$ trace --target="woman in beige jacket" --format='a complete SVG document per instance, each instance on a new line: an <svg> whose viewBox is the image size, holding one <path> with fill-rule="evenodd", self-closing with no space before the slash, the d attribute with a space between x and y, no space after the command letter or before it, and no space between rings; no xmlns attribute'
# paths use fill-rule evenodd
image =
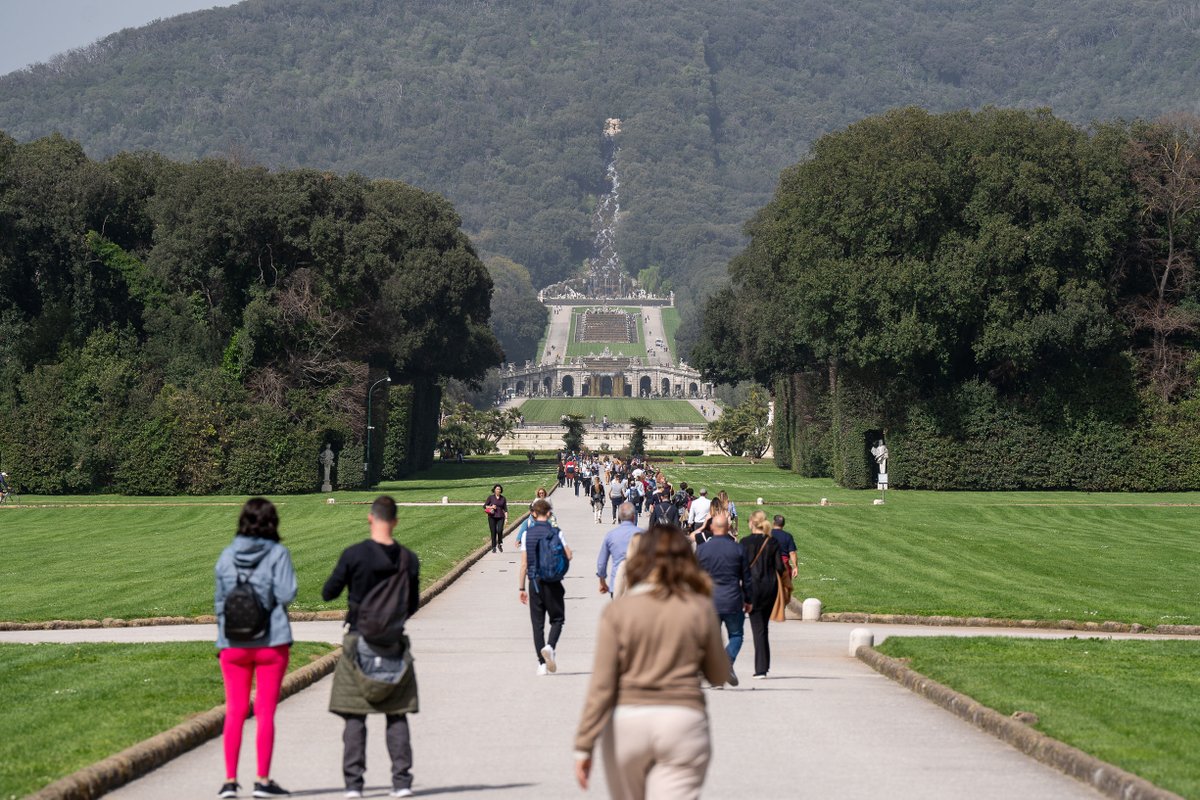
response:
<svg viewBox="0 0 1200 800"><path fill-rule="evenodd" d="M605 773L611 797L623 800L698 798L709 763L711 748L700 673L714 686L725 684L731 670L711 598L711 582L698 566L689 541L678 528L657 525L639 537L637 551L626 560L629 591L606 608L600 620L593 673L575 743L577 780L587 789L596 741L602 738Z"/></svg>

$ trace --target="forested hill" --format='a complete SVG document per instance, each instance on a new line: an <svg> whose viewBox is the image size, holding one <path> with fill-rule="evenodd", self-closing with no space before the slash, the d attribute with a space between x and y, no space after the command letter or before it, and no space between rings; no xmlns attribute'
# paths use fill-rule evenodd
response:
<svg viewBox="0 0 1200 800"><path fill-rule="evenodd" d="M1167 0L961 0L807 0L478 0L249 0L233 7L191 14L120 33L47 64L0 78L0 127L22 141L57 131L81 141L93 157L147 147L177 158L228 155L273 166L306 166L395 178L447 195L479 247L526 265L539 286L575 270L589 251L589 212L604 173L600 134L605 117L622 117L623 256L633 272L657 263L687 298L722 277L728 259L742 246L741 225L770 198L781 169L799 160L815 137L885 108L913 104L935 110L986 105L1045 106L1074 121L1198 109L1200 4Z"/></svg>

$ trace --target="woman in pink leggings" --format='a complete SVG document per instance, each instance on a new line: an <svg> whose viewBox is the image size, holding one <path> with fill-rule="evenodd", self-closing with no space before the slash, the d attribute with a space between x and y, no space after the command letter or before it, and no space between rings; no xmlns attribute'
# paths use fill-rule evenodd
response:
<svg viewBox="0 0 1200 800"><path fill-rule="evenodd" d="M218 795L223 798L238 797L237 770L244 724L251 711L251 684L257 685L253 708L257 729L257 770L253 796L260 799L290 794L269 777L274 743L274 717L282 682L287 670L292 636L286 608L297 594L297 581L288 549L279 543L278 514L273 504L262 498L252 498L243 506L235 539L222 553L216 565L215 609L218 622L217 648L225 687L226 709L224 732L226 779Z"/></svg>

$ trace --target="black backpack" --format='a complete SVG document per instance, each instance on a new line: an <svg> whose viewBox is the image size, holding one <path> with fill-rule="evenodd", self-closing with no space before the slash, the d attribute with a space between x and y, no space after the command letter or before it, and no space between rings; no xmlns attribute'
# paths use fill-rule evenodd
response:
<svg viewBox="0 0 1200 800"><path fill-rule="evenodd" d="M238 572L236 585L226 596L223 603L224 624L226 637L233 641L253 641L263 637L267 632L270 619L270 611L262 602L249 581L250 577L258 565L247 574Z"/></svg>
<svg viewBox="0 0 1200 800"><path fill-rule="evenodd" d="M371 589L357 608L357 628L362 637L370 643L382 646L390 646L400 643L405 624L412 611L407 607L411 589L411 577L408 567L408 554L406 548L401 545L397 572Z"/></svg>

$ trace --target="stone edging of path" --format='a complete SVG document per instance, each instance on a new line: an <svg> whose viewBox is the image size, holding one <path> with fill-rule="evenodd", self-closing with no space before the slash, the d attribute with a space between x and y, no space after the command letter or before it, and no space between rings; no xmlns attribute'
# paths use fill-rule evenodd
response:
<svg viewBox="0 0 1200 800"><path fill-rule="evenodd" d="M856 657L880 673L1029 756L1076 779L1117 800L1184 800L1181 796L1161 788L1140 777L1044 734L930 678L910 668L903 662L885 655L870 646L858 647Z"/></svg>
<svg viewBox="0 0 1200 800"><path fill-rule="evenodd" d="M1006 628L1040 630L1063 630L1096 633L1139 633L1178 636L1200 636L1200 626L1190 625L1161 625L1149 627L1136 623L1125 623L1113 621L1096 622L1092 621L1012 619L977 617L929 616L898 614L884 614L853 612L822 612L820 622L893 625L913 625L942 627ZM802 617L802 601L794 597L789 601L788 610L798 618Z"/></svg>
<svg viewBox="0 0 1200 800"><path fill-rule="evenodd" d="M26 800L90 800L133 780L211 739L221 734L225 716L223 703L180 724L54 782L27 796ZM338 649L287 675L282 685L280 700L285 699L316 682L334 669L342 651Z"/></svg>
<svg viewBox="0 0 1200 800"><path fill-rule="evenodd" d="M120 752L64 777L27 796L23 800L93 800L148 773L222 733L225 716L224 703L197 715L174 727L131 746ZM310 686L334 671L342 653L341 647L288 675L281 688L281 701ZM190 624L215 622L215 616L193 618L178 617L122 620L87 621L94 624L64 623L57 628L104 627L147 627L158 624ZM479 548L421 593L419 607L423 607L444 591L458 578L491 550L489 544ZM292 620L342 620L345 611L288 614ZM49 629L56 623L32 623L33 628L10 627L17 623L2 623L0 630ZM516 530L528 515L527 511L506 529L505 536Z"/></svg>

